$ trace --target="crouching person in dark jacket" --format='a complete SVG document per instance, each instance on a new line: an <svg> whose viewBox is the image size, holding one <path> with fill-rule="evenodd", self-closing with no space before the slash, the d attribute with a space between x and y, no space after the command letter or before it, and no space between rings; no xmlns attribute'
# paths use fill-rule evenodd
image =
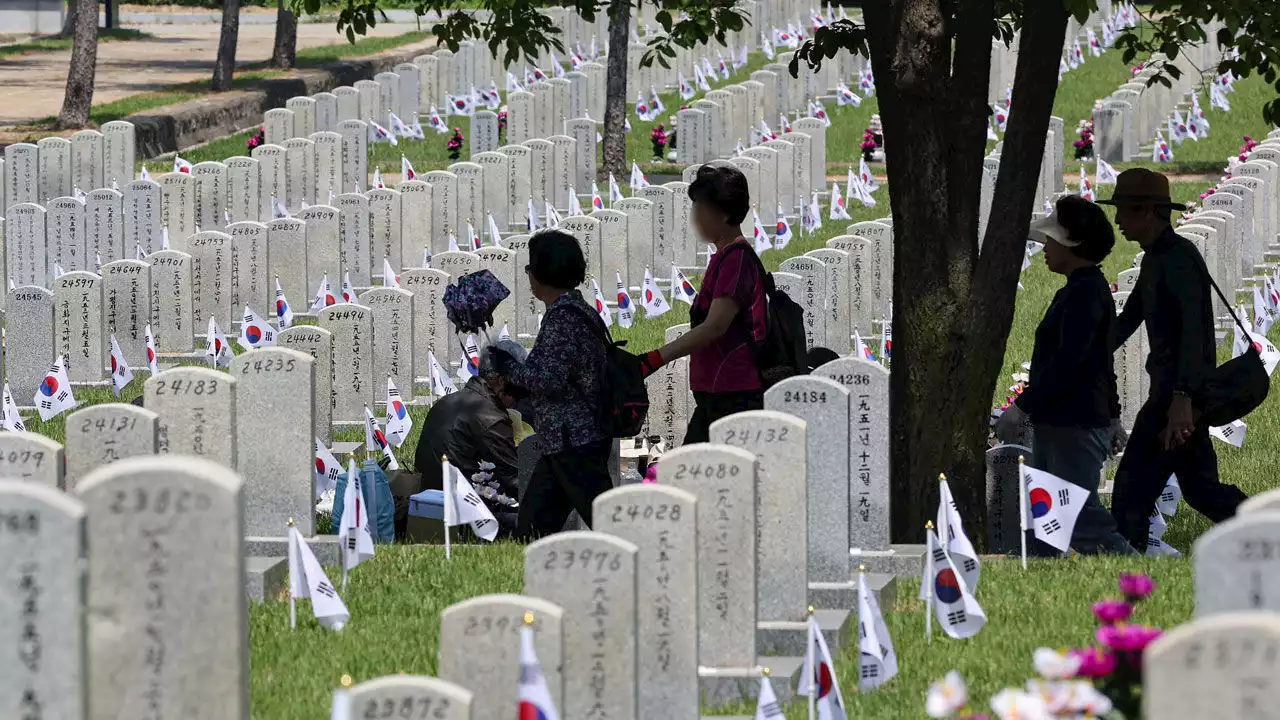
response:
<svg viewBox="0 0 1280 720"><path fill-rule="evenodd" d="M1032 224L1032 238L1044 242L1045 263L1052 272L1067 276L1066 285L1056 293L1036 331L1029 387L1000 420L1009 426L1020 423L1024 412L1033 426L1033 466L1091 492L1074 528L1070 547L1083 554L1135 554L1108 511L1101 504L1097 494L1103 462L1112 454L1119 430L1119 404L1111 350L1115 313L1110 287L1099 266L1115 245L1115 235L1101 207L1074 195L1058 200L1054 214ZM1037 555L1059 555L1055 549L1030 537L1027 546Z"/></svg>
<svg viewBox="0 0 1280 720"><path fill-rule="evenodd" d="M514 531L519 510L517 482L517 455L513 422L507 410L514 407L522 393L503 379L492 366L492 346L482 349L479 375L470 379L462 388L435 401L423 424L415 455L415 466L420 481L416 488L398 487L397 493L415 494L427 489L443 490L441 458L445 457L467 477L498 521L502 532ZM518 362L522 362L528 353L515 341L503 340L495 345ZM403 537L407 523L407 494L403 514L397 497L396 537Z"/></svg>

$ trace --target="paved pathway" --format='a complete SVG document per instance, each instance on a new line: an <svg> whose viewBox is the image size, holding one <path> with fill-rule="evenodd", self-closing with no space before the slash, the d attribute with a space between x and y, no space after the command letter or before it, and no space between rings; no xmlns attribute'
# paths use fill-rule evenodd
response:
<svg viewBox="0 0 1280 720"><path fill-rule="evenodd" d="M221 26L208 23L187 25L160 24L130 26L152 34L153 38L135 41L116 41L99 44L94 101L95 105L117 100L130 95L158 90L172 84L210 80ZM62 105L70 56L70 50L0 59L0 81L4 102L0 104L0 127L22 124L58 114ZM270 58L274 34L274 24L240 24L237 65L264 62ZM300 24L298 28L298 48L344 43L345 37L337 35L333 24ZM412 31L415 26L396 23L380 23L369 31L369 36L390 36Z"/></svg>

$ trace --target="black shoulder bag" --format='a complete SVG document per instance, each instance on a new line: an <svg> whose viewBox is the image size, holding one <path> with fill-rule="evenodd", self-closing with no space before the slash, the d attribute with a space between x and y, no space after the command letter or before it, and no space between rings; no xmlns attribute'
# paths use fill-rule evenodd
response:
<svg viewBox="0 0 1280 720"><path fill-rule="evenodd" d="M1226 425L1245 416L1263 403L1269 393L1269 378L1262 360L1260 350L1250 341L1247 351L1209 372L1197 398L1204 421L1211 427ZM1249 338L1249 333L1233 309L1233 303L1229 302L1217 285L1210 274L1206 272L1210 285L1227 308L1233 319L1244 333L1244 337Z"/></svg>

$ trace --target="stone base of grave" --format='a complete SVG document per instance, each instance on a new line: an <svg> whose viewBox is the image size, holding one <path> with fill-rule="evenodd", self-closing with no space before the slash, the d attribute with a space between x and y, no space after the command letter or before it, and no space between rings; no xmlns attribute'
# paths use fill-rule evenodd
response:
<svg viewBox="0 0 1280 720"><path fill-rule="evenodd" d="M363 442L335 442L329 450L340 462L364 446Z"/></svg>
<svg viewBox="0 0 1280 720"><path fill-rule="evenodd" d="M112 387L112 382L111 378L106 380L94 381L78 381L70 383L72 387L73 391L77 389L87 388Z"/></svg>
<svg viewBox="0 0 1280 720"><path fill-rule="evenodd" d="M804 619L794 621L758 621L757 626L757 648L759 653L766 656L784 656L791 657L804 655L806 651L808 624ZM857 615L848 610L834 609L821 609L815 611L815 618L827 644L833 653L837 652L856 625Z"/></svg>
<svg viewBox="0 0 1280 720"><path fill-rule="evenodd" d="M864 551L855 554L851 550L851 573L857 573L859 565L863 565L869 573L883 573L906 578L919 578L922 573L926 549L924 544L892 544L889 551Z"/></svg>
<svg viewBox="0 0 1280 720"><path fill-rule="evenodd" d="M251 557L246 558L246 589L248 597L251 601L266 603L279 602L288 585L288 566L287 557Z"/></svg>
<svg viewBox="0 0 1280 720"><path fill-rule="evenodd" d="M759 672L757 668L700 668L699 679L701 706L705 708L717 708L740 702L755 702L759 691ZM794 689L800 678L803 667L804 657L771 657L758 658L759 666L769 668L774 689L780 704L788 703L794 696ZM715 716L715 720L730 720L720 716Z"/></svg>
<svg viewBox="0 0 1280 720"><path fill-rule="evenodd" d="M858 586L857 579L841 583L815 582L809 584L809 601L815 608L826 609L842 609L853 610L857 608L857 594ZM874 595L881 610L886 613L891 611L896 600L896 576L885 573L867 573L868 587Z"/></svg>
<svg viewBox="0 0 1280 720"><path fill-rule="evenodd" d="M244 550L247 557L272 558L288 558L288 537L245 537ZM336 535L319 535L306 539L317 559L322 566L337 567L340 563L340 546Z"/></svg>

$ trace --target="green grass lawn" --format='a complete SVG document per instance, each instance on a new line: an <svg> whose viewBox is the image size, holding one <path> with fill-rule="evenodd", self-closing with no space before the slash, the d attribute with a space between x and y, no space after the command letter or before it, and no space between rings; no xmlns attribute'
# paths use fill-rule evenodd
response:
<svg viewBox="0 0 1280 720"><path fill-rule="evenodd" d="M41 36L25 42L5 45L0 45L0 58L8 58L35 53L70 50L73 44L73 38L57 36ZM150 33L132 29L118 29L98 28L98 42L128 41L148 39L153 37Z"/></svg>

